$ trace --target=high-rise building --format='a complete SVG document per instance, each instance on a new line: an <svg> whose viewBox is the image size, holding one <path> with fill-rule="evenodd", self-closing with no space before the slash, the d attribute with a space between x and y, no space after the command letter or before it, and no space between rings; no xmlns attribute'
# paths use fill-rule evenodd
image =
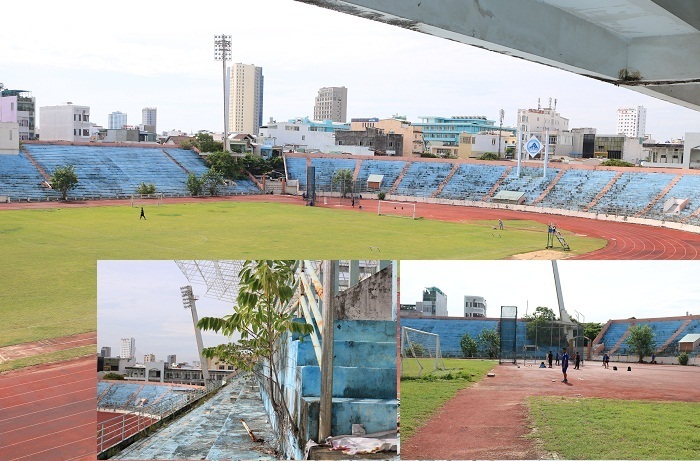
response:
<svg viewBox="0 0 700 461"><path fill-rule="evenodd" d="M422 312L422 316L448 316L446 296L438 287L429 287L424 289L423 294L423 300L416 302L416 310Z"/></svg>
<svg viewBox="0 0 700 461"><path fill-rule="evenodd" d="M175 354L173 354L167 356L167 364L171 364L169 365L175 364L177 363L177 359Z"/></svg>
<svg viewBox="0 0 700 461"><path fill-rule="evenodd" d="M121 338L120 349L120 353L119 357L129 359L133 359L135 356L135 338Z"/></svg>
<svg viewBox="0 0 700 461"><path fill-rule="evenodd" d="M62 105L40 107L41 140L52 141L58 140L69 141L89 141L91 134L92 123L90 123L90 106L79 106L69 102Z"/></svg>
<svg viewBox="0 0 700 461"><path fill-rule="evenodd" d="M127 123L127 114L119 111L109 113L108 118L108 129L122 129Z"/></svg>
<svg viewBox="0 0 700 461"><path fill-rule="evenodd" d="M102 347L101 349L100 356L103 357L111 357L111 347Z"/></svg>
<svg viewBox="0 0 700 461"><path fill-rule="evenodd" d="M635 108L619 108L617 111L617 133L626 135L628 137L644 137L646 130L646 108L642 106L639 106Z"/></svg>
<svg viewBox="0 0 700 461"><path fill-rule="evenodd" d="M318 94L315 99L314 112L314 120L329 120L337 122L345 123L347 116L347 87L325 87L318 90Z"/></svg>
<svg viewBox="0 0 700 461"><path fill-rule="evenodd" d="M147 107L142 109L142 125L147 126L153 126L153 133L158 132L156 131L157 117L157 108L153 107Z"/></svg>
<svg viewBox="0 0 700 461"><path fill-rule="evenodd" d="M262 67L237 63L228 69L228 75L229 86L228 90L229 98L229 132L234 133L243 133L257 136L259 129L262 124L263 96L264 78L262 72Z"/></svg>
<svg viewBox="0 0 700 461"><path fill-rule="evenodd" d="M144 363L151 362L155 362L156 360L155 355L153 354L145 354L144 357Z"/></svg>

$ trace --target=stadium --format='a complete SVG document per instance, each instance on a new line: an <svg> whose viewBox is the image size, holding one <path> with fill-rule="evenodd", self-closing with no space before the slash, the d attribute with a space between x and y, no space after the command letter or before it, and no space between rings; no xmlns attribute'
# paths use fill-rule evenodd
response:
<svg viewBox="0 0 700 461"><path fill-rule="evenodd" d="M402 457L417 459L698 459L698 445L692 442L696 434L695 418L700 407L700 393L696 385L700 361L700 315L689 314L674 316L615 318L622 312L666 312L677 297L668 295L672 291L682 292L687 280L666 283L663 291L654 285L649 303L638 303L639 296L626 302L615 299L603 312L614 317L599 325L593 338L587 330L591 323L581 322L581 316L592 314L585 305L576 307L576 317L570 316L564 305L568 289L582 283L576 276L562 292L556 260L552 263L559 308L557 317L540 317L541 307L529 316L523 314L524 306L501 306L491 310L491 316L461 317L434 316L422 312L414 306L402 303L401 330ZM659 264L639 268L639 263L621 262L608 270L644 271ZM568 382L563 382L560 358L564 347L569 357ZM473 275L466 269L460 273L468 286L479 286ZM402 269L402 274L417 270L423 262L415 261ZM687 307L695 307L694 290L690 296L681 295ZM490 271L494 265L470 264L471 270ZM602 298L583 294L590 307ZM505 270L519 262L493 263ZM549 352L557 353L555 363L548 362ZM579 266L577 275L595 266ZM655 442L650 445L645 443L652 431ZM583 282L592 291L597 282ZM465 337L475 339L473 350ZM457 265L444 266L453 272ZM436 272L436 265L430 265L430 272ZM600 444L600 437L611 438ZM532 280L540 288L543 282Z"/></svg>

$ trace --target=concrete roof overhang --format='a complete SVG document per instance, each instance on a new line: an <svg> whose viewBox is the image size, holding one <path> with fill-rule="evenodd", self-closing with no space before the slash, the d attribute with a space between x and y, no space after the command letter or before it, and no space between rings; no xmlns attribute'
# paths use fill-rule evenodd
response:
<svg viewBox="0 0 700 461"><path fill-rule="evenodd" d="M697 0L514 0L295 0L302 2L456 41L500 53L536 62L621 86L692 109L700 110L700 6Z"/></svg>

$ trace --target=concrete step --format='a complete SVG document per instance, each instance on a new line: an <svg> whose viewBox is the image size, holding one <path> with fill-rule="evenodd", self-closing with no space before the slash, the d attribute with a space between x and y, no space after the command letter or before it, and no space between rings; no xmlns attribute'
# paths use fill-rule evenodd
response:
<svg viewBox="0 0 700 461"><path fill-rule="evenodd" d="M331 436L352 434L352 424L363 424L366 433L371 433L397 430L397 415L398 401L394 399L361 399L333 398L332 405ZM317 441L318 433L319 409L319 397L301 397L300 412L302 428L306 427L306 434L302 434L305 440L312 439Z"/></svg>
<svg viewBox="0 0 700 461"><path fill-rule="evenodd" d="M388 342L346 341L334 341L334 366L353 367L357 367L368 366L374 368L396 368L397 358L396 340ZM301 366L312 365L319 365L311 340L307 338L303 341L297 341L297 365Z"/></svg>
<svg viewBox="0 0 700 461"><path fill-rule="evenodd" d="M381 368L333 367L333 397L352 398L364 398L395 399L397 395L397 388L396 367ZM320 367L316 366L298 366L297 371L297 388L301 390L301 397L320 397L321 379Z"/></svg>

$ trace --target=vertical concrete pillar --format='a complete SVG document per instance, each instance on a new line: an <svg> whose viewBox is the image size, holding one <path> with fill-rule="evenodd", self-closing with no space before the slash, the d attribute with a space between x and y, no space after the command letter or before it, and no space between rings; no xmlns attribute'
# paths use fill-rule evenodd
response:
<svg viewBox="0 0 700 461"><path fill-rule="evenodd" d="M323 306L322 315L323 319L322 334L322 361L320 365L321 379L319 418L319 443L323 443L331 434L332 408L333 368L333 351L334 321L335 315L333 301L335 294L333 288L334 281L337 284L337 261L323 260Z"/></svg>

